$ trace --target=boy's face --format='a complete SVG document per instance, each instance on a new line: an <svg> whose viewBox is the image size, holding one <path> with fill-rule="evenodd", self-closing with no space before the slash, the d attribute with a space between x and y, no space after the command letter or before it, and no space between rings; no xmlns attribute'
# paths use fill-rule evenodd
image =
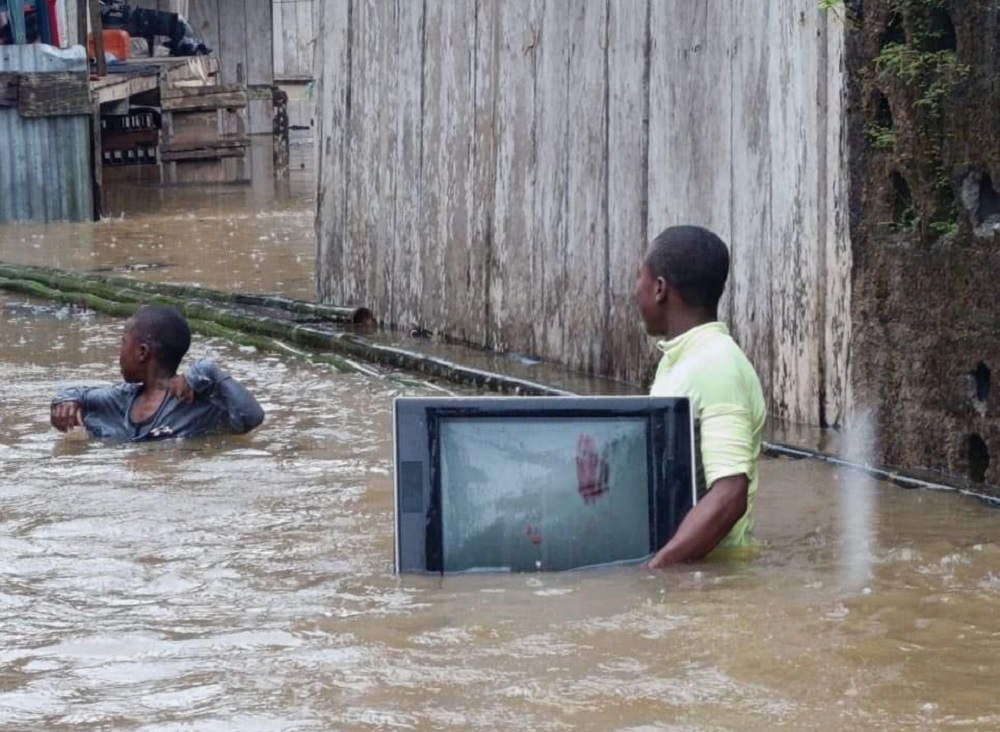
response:
<svg viewBox="0 0 1000 732"><path fill-rule="evenodd" d="M126 325L123 334L120 355L120 366L123 379L128 383L141 383L145 380L146 367L149 357L149 348L147 344L142 343L132 327L131 320Z"/></svg>

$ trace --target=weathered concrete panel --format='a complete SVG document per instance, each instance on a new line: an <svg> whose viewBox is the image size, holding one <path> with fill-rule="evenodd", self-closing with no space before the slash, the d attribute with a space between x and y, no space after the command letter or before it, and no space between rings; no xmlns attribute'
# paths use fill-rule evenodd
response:
<svg viewBox="0 0 1000 732"><path fill-rule="evenodd" d="M769 3L760 3L756 0L739 0L731 19L733 79L732 84L732 149L738 152L732 158L731 238L730 321L733 336L741 344L756 367L766 393L771 394L775 344L773 336L772 295L775 285L773 266L780 243L771 236L772 215L770 179L772 168L770 121L770 56L777 51L769 39L770 17L777 10Z"/></svg>
<svg viewBox="0 0 1000 732"><path fill-rule="evenodd" d="M404 46L420 48L421 36L399 24L399 4L395 2L380 2L375 4L376 32L370 36L373 42L369 58L373 79L370 93L363 97L373 106L365 108L364 119L387 114L387 120L371 127L374 157L366 157L361 179L368 181L368 195L353 211L367 222L370 235L370 260L366 270L368 299L378 311L393 312L395 288L386 284L396 282L395 260L396 236L394 213L397 194L397 136L396 115L400 114L399 93L399 49Z"/></svg>
<svg viewBox="0 0 1000 732"><path fill-rule="evenodd" d="M631 296L641 260L650 238L647 232L648 136L649 13L651 4L646 0L613 0L609 5L607 54L608 80L608 143L607 147L608 183L607 197L608 255L607 275L608 319L603 335L601 372L612 373L617 369L624 378L637 381L643 378L642 368L649 361L651 349L647 339L637 335L636 316Z"/></svg>
<svg viewBox="0 0 1000 732"><path fill-rule="evenodd" d="M819 414L820 343L817 330L820 318L819 297L821 291L817 202L818 188L816 102L817 66L816 25L820 13L798 14L795 0L777 0L770 9L768 38L778 52L769 56L769 110L771 142L771 174L767 179L771 189L771 234L778 243L777 256L773 258L772 319L775 342L772 367L772 412L793 422L817 423Z"/></svg>
<svg viewBox="0 0 1000 732"><path fill-rule="evenodd" d="M731 242L730 205L733 185L731 171L731 119L732 79L729 60L731 3L727 0L704 0L700 2L670 0L666 2L652 2L650 20L652 41L649 95L649 233L652 238L665 227L677 224L697 224L711 229L727 242Z"/></svg>
<svg viewBox="0 0 1000 732"><path fill-rule="evenodd" d="M534 301L532 252L535 244L533 223L534 193L536 185L535 53L539 38L539 19L535 0L496 1L497 5L498 43L496 97L496 133L497 159L494 207L494 233L491 252L489 323L492 347L536 353L536 319L525 317L530 312L537 312L538 303ZM553 243L553 251L558 251L558 243Z"/></svg>
<svg viewBox="0 0 1000 732"><path fill-rule="evenodd" d="M425 92L428 102L425 106L424 167L425 194L422 202L426 225L421 231L431 234L422 238L422 270L431 290L412 292L422 323L438 322L458 339L475 340L478 334L469 331L468 311L483 312L483 290L472 285L474 275L482 279L486 262L484 251L471 234L475 207L475 97L477 77L476 44L476 8L473 3L428 6L425 75ZM487 202L493 207L492 187Z"/></svg>
<svg viewBox="0 0 1000 732"><path fill-rule="evenodd" d="M575 2L568 17L570 46L568 87L570 91L566 210L567 240L563 253L563 264L558 276L545 278L546 298L557 297L559 305L558 336L549 335L546 352L564 354L563 358L590 372L597 371L602 361L603 334L608 326L608 303L609 271L607 238L608 226L608 137L607 4ZM572 297L576 291L588 293L583 299Z"/></svg>
<svg viewBox="0 0 1000 732"><path fill-rule="evenodd" d="M495 211L496 173L498 164L497 129L497 89L499 82L498 70L501 44L499 10L496 2L477 2L475 22L474 67L472 165L470 224L471 241L467 242L469 257L464 298L457 292L452 292L451 297L466 305L461 331L470 342L487 345L493 342L491 327L491 292L496 225Z"/></svg>
<svg viewBox="0 0 1000 732"><path fill-rule="evenodd" d="M436 331L480 344L548 358L574 367L637 379L647 373L654 353L633 312L630 296L638 263L650 237L674 222L700 223L717 231L731 245L734 271L722 312L758 368L780 414L795 420L838 419L846 408L847 252L843 218L831 217L845 194L838 152L817 152L840 134L841 27L828 26L812 0L782 0L778 5L741 0L586 1L578 0L480 0L477 4L432 0L407 6L386 0L341 0L351 18L346 51L324 59L324 71L350 90L350 104L321 85L321 120L347 111L343 152L335 152L336 132L324 135L322 156L340 161L321 169L319 295L374 305L384 322ZM346 191L346 215L338 216L335 191ZM345 40L344 32L326 28L324 34ZM329 283L336 269L344 284Z"/></svg>
<svg viewBox="0 0 1000 732"><path fill-rule="evenodd" d="M851 326L851 273L853 268L849 224L849 172L850 152L848 147L846 118L847 100L846 66L844 62L845 38L841 21L826 14L820 21L823 45L819 50L826 54L819 65L820 145L821 162L819 171L820 195L818 208L822 217L820 232L824 248L820 275L826 282L825 299L822 310L824 319L819 328L824 340L822 355L822 385L823 393L821 423L828 426L847 426L853 406L849 371L852 333Z"/></svg>
<svg viewBox="0 0 1000 732"><path fill-rule="evenodd" d="M382 270L379 257L380 229L386 210L393 200L391 186L384 184L394 176L393 160L385 156L380 142L396 111L383 107L383 98L390 94L382 88L384 72L381 62L385 55L384 48L396 45L396 22L387 22L387 16L395 12L395 5L377 0L356 0L352 20L352 50L351 113L348 124L347 152L351 174L347 192L344 280L345 294L348 301L366 302L378 312L391 312L391 289L388 282L381 282Z"/></svg>
<svg viewBox="0 0 1000 732"><path fill-rule="evenodd" d="M422 312L423 273L430 260L441 259L428 249L422 212L438 198L424 190L423 166L430 143L425 141L425 126L430 124L422 113L424 96L432 84L428 78L433 61L425 55L425 34L436 32L434 17L425 17L423 4L403 2L399 4L398 112L394 112L396 142L395 171L397 187L393 213L394 225L385 244L393 250L393 287L390 292L390 310L399 326L416 326L439 314ZM430 174L426 180L431 184L440 179Z"/></svg>
<svg viewBox="0 0 1000 732"><path fill-rule="evenodd" d="M320 8L320 24L325 32L319 34L317 56L321 63L316 91L318 108L323 112L318 115L316 133L318 165L317 172L317 293L320 301L348 301L345 272L345 251L347 190L350 184L349 156L347 150L352 84L352 63L351 40L353 0L339 2L322 2Z"/></svg>
<svg viewBox="0 0 1000 732"><path fill-rule="evenodd" d="M571 155L570 122L571 15L579 4L569 0L548 0L543 3L536 37L529 52L535 59L535 146L538 158L535 167L534 207L532 221L534 241L550 241L547 247L531 246L530 257L533 279L530 293L522 306L534 329L536 345L532 350L565 353L566 324L563 319L562 303L566 296L566 255L570 246L568 214L568 178Z"/></svg>
<svg viewBox="0 0 1000 732"><path fill-rule="evenodd" d="M1000 393L995 385L1000 361L1000 312L996 300L996 281L1000 266L1000 137L995 133L1000 125L1000 33L1000 7L984 0L948 3L933 13L929 4L907 3L901 7L908 32L901 42L910 62L920 62L916 78L890 69L875 75L872 63L884 46L889 17L899 6L886 0L869 0L862 15L852 16L845 80L851 95L848 134L850 148L852 277L850 383L858 408L871 409L878 437L874 457L889 464L922 467L962 477L1000 495ZM872 128L890 125L890 144L873 144ZM929 29L942 47L929 49L924 45ZM907 201L893 176L902 176L910 195ZM886 120L882 107L892 112Z"/></svg>

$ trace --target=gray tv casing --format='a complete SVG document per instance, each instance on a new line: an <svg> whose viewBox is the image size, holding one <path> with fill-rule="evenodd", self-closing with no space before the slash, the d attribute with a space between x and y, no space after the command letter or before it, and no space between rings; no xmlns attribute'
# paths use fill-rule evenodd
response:
<svg viewBox="0 0 1000 732"><path fill-rule="evenodd" d="M532 417L561 416L598 417L631 416L658 411L672 415L686 412L687 418L681 429L685 429L689 454L679 455L678 462L683 466L683 457L687 458L689 468L684 466L683 477L688 485L675 488L680 492L675 498L686 502L689 490L690 504L684 512L697 503L695 421L690 402L687 398L631 396L499 397L400 397L395 400L393 413L394 457L394 565L396 573L443 573L443 569L427 569L427 542L429 512L433 504L432 460L428 426L428 410L461 417ZM683 517L681 513L669 529L668 536L659 535L651 528L651 553L672 536ZM677 443L672 434L667 441L668 446ZM677 426L664 424L668 431Z"/></svg>

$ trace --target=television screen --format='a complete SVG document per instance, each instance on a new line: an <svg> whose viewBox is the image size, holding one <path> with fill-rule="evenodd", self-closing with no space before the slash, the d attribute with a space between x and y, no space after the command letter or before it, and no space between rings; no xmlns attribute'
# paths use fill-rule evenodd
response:
<svg viewBox="0 0 1000 732"><path fill-rule="evenodd" d="M396 399L394 414L395 459L396 567L400 572L555 571L644 559L668 540L695 501L693 420L688 399L645 397L444 397Z"/></svg>
<svg viewBox="0 0 1000 732"><path fill-rule="evenodd" d="M635 418L569 419L567 418L446 418L440 424L440 477L443 568L446 572L499 567L514 571L557 570L639 558L649 553L649 461L647 439L648 419ZM594 464L594 479L581 481L589 463ZM593 494L580 491L593 484Z"/></svg>

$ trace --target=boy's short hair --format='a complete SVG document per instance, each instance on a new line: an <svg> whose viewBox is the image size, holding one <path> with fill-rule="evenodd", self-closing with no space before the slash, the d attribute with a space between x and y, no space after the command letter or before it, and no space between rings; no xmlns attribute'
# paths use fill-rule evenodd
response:
<svg viewBox="0 0 1000 732"><path fill-rule="evenodd" d="M190 346L191 334L189 324L179 311L171 307L159 305L146 305L138 309L131 319L130 328L142 342L147 343L156 354L157 359L165 366L175 372Z"/></svg>
<svg viewBox="0 0 1000 732"><path fill-rule="evenodd" d="M693 307L716 311L728 278L730 262L727 246L717 235L702 227L686 225L670 227L662 231L653 241L647 254L646 265L654 278L662 277L678 290L684 302Z"/></svg>

